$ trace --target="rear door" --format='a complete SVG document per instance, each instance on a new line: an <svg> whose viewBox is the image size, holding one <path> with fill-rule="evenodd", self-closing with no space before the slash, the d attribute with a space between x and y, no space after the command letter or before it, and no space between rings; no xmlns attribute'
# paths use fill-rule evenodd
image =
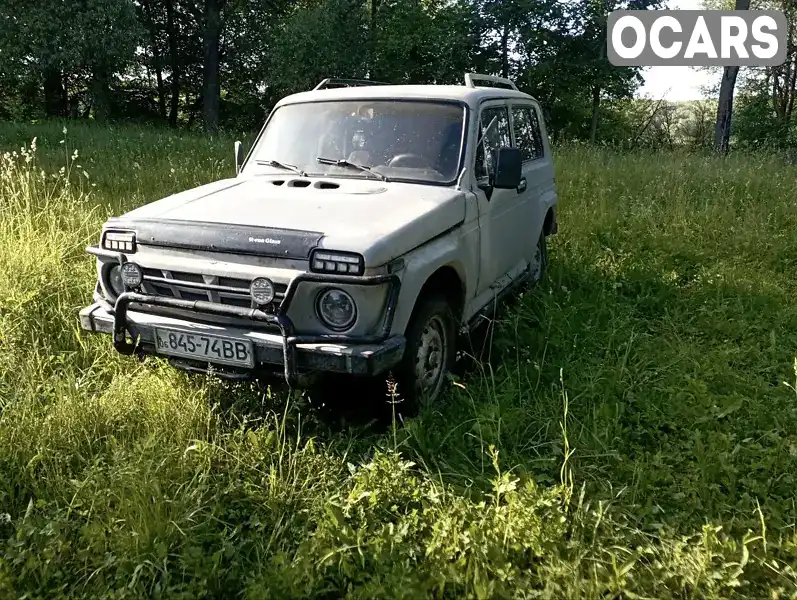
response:
<svg viewBox="0 0 797 600"><path fill-rule="evenodd" d="M551 196L554 192L554 177L553 164L549 155L550 151L544 135L539 108L533 101L513 100L510 105L515 143L523 158L521 192L523 199L523 219L525 224L523 242L523 255L531 262L535 260L536 247L543 225L546 212L552 201Z"/></svg>

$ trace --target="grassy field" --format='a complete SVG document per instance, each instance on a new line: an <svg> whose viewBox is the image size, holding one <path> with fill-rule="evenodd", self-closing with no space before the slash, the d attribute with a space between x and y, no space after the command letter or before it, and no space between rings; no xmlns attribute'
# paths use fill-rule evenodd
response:
<svg viewBox="0 0 797 600"><path fill-rule="evenodd" d="M183 375L156 360L139 361L115 355L109 339L79 332L76 312L91 299L93 260L83 252L107 215L231 173L232 141L132 128L110 129L0 124L0 151L17 152L0 158L0 598L337 598L493 597L498 598L797 598L797 337L797 168L758 156L617 155L609 151L572 147L557 151L557 180L561 196L560 234L551 240L550 279L500 324L494 350L500 360L452 385L445 402L400 426L372 427L311 406L307 397ZM347 412L366 412L365 400L351 397ZM36 136L36 154L19 151Z"/></svg>

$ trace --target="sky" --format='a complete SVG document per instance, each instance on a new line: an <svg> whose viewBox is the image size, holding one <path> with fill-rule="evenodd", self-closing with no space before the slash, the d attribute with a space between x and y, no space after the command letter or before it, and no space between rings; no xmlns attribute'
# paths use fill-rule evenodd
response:
<svg viewBox="0 0 797 600"><path fill-rule="evenodd" d="M667 67L649 67L644 69L642 74L645 79L643 86L637 91L637 96L649 96L657 100L662 98L672 101L697 100L705 97L700 88L708 84L716 84L720 76L717 69L703 70L682 66L669 66ZM703 0L668 0L666 4L668 9L694 10L703 9Z"/></svg>
<svg viewBox="0 0 797 600"><path fill-rule="evenodd" d="M644 83L637 91L638 96L648 96L656 100L663 98L670 101L698 100L706 97L700 88L706 85L716 84L719 80L720 75L716 73L701 71L691 67L670 66L666 67L649 67L643 70Z"/></svg>

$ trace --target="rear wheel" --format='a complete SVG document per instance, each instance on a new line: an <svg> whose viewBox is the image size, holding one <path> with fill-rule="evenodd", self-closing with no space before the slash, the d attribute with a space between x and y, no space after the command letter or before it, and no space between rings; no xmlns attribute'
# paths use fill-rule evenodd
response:
<svg viewBox="0 0 797 600"><path fill-rule="evenodd" d="M442 295L435 294L422 299L413 314L406 332L406 345L404 355L395 373L398 394L414 408L437 401L442 394L446 378L454 363L456 348L455 334L456 328L454 316L449 304Z"/></svg>

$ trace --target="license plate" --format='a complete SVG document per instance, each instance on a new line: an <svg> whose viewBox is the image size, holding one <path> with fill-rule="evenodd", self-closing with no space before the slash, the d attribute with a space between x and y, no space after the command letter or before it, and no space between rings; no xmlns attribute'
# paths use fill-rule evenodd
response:
<svg viewBox="0 0 797 600"><path fill-rule="evenodd" d="M187 357L206 362L248 367L252 368L254 364L253 349L251 342L227 338L209 334L200 334L174 330L155 329L156 348L159 353Z"/></svg>

